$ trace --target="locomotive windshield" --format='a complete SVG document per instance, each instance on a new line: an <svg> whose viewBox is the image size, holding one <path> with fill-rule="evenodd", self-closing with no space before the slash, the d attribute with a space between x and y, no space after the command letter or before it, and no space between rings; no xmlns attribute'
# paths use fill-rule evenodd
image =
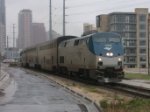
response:
<svg viewBox="0 0 150 112"><path fill-rule="evenodd" d="M96 37L92 39L95 39L93 40L95 44L96 43L100 43L109 42L111 43L112 41L113 43L116 42L114 43L118 42L116 43L120 42L120 38L118 37L112 37L106 38L102 37L98 38L100 37Z"/></svg>
<svg viewBox="0 0 150 112"><path fill-rule="evenodd" d="M94 42L106 42L106 38L99 38L95 37L94 40Z"/></svg>
<svg viewBox="0 0 150 112"><path fill-rule="evenodd" d="M108 42L120 42L120 38L118 37L112 37L108 39Z"/></svg>

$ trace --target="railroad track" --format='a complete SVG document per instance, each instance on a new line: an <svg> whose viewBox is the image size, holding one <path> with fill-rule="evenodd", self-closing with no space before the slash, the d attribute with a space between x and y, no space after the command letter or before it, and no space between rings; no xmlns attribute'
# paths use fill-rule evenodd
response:
<svg viewBox="0 0 150 112"><path fill-rule="evenodd" d="M146 99L150 99L150 89L145 88L141 87L140 87L129 85L124 84L120 83L107 83L109 84L103 83L99 83L92 80L85 79L80 77L81 78L77 77L74 77L66 75L56 75L61 77L62 77L62 76L71 80L73 80L81 83L93 85L105 90L111 91L118 94L122 94L126 96L135 97L143 98ZM33 72L44 73L42 72L47 73L44 75L48 75L50 72L43 71L39 70L31 69L32 68L26 69L28 68L22 68L24 71L25 69L25 71L30 73L29 70Z"/></svg>
<svg viewBox="0 0 150 112"><path fill-rule="evenodd" d="M150 89L142 87L134 86L120 83L116 83L113 85L115 85L113 89L117 91L120 91L122 93L127 94L133 97L138 97L148 99L150 99Z"/></svg>

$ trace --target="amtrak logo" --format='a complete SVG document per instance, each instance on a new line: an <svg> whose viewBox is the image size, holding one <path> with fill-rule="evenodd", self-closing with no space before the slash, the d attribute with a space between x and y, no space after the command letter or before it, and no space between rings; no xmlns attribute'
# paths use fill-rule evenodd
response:
<svg viewBox="0 0 150 112"><path fill-rule="evenodd" d="M111 47L106 47L103 49L110 50L113 48Z"/></svg>

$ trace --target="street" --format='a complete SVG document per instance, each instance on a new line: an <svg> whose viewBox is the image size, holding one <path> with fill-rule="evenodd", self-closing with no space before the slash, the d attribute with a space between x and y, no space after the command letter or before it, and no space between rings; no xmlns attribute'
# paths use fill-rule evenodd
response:
<svg viewBox="0 0 150 112"><path fill-rule="evenodd" d="M69 93L64 89L55 84L54 84L47 79L36 75L29 74L23 71L19 68L9 68L8 66L7 71L9 71L13 76L13 78L10 84L10 86L4 91L6 92L4 97L0 97L0 112L91 112L89 111L97 112L97 111L92 105L85 101L81 101L83 100L80 98L78 98L73 95Z"/></svg>

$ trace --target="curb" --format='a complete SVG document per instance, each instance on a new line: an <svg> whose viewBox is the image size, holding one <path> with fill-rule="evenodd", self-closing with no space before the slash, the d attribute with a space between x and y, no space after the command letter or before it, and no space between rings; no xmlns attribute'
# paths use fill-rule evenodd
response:
<svg viewBox="0 0 150 112"><path fill-rule="evenodd" d="M4 86L9 79L10 77L9 73L5 72L3 72L4 75L3 76L0 80L0 88L4 88L2 89L6 88Z"/></svg>
<svg viewBox="0 0 150 112"><path fill-rule="evenodd" d="M98 102L94 101L90 98L81 94L82 93L79 93L64 85L63 85L56 81L45 75L41 74L38 75L41 75L47 78L51 81L62 87L63 87L67 90L74 94L75 95L76 95L91 103L95 108L96 106L96 109L100 112L104 112L102 108Z"/></svg>
<svg viewBox="0 0 150 112"><path fill-rule="evenodd" d="M95 101L88 97L83 95L84 94L79 93L64 85L58 82L43 74L37 73L36 74L37 75L41 75L48 79L50 80L48 81L51 81L60 86L69 91L75 95L77 95L77 96L82 98L88 102L90 102L98 111L99 112L104 112L103 109L97 101ZM26 71L29 73L31 73L35 75L35 73L35 72Z"/></svg>
<svg viewBox="0 0 150 112"><path fill-rule="evenodd" d="M6 73L0 80L1 81L6 77Z"/></svg>

